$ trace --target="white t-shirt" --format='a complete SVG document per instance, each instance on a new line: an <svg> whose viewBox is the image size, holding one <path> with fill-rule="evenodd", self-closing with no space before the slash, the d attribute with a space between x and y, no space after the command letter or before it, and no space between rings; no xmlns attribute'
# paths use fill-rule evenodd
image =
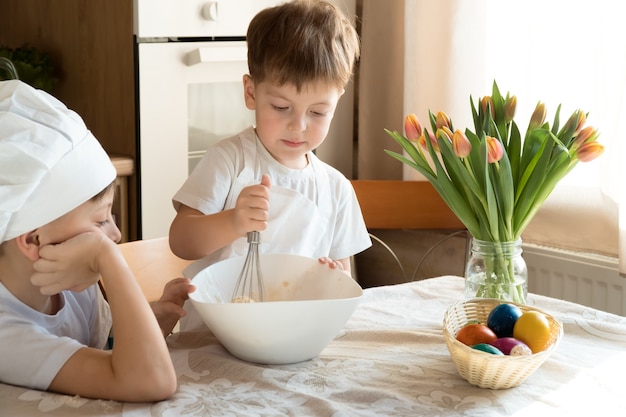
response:
<svg viewBox="0 0 626 417"><path fill-rule="evenodd" d="M0 282L0 382L29 387L42 390L46 390L65 362L79 349L86 346L102 349L106 346L112 323L109 307L96 284L81 292L62 291L61 295L62 308L54 315L47 315L33 309L16 298L4 285Z"/></svg>
<svg viewBox="0 0 626 417"><path fill-rule="evenodd" d="M320 160L311 151L307 155L309 162L307 167L300 170L288 168L277 162L260 142L253 128L248 128L235 136L224 139L210 147L195 169L173 198L173 204L177 211L182 203L205 214L215 213L233 207L242 187L260 182L262 174L268 173L271 179L270 196L270 217L267 229L261 233L260 252L293 253L317 259L323 255L335 260L347 258L368 248L371 243L354 190L349 180L339 171ZM246 238L240 238L231 245L209 256L207 264L236 255L244 255L247 249ZM311 203L318 209L313 217L305 206ZM278 194L281 189L287 193L282 192L282 199ZM315 227L309 224L316 219ZM272 228L279 230L272 235ZM302 200L306 200L303 205L298 205Z"/></svg>

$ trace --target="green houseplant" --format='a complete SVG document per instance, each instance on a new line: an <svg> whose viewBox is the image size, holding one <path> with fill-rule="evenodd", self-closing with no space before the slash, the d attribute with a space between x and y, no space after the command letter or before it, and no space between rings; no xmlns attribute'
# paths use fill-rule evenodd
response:
<svg viewBox="0 0 626 417"><path fill-rule="evenodd" d="M24 45L14 49L4 46L0 46L0 57L4 63L0 65L0 80L13 79L19 79L27 83L36 88L51 92L58 83L58 79L55 74L55 68L48 54L42 52L33 47ZM12 72L7 61L11 63L16 73Z"/></svg>

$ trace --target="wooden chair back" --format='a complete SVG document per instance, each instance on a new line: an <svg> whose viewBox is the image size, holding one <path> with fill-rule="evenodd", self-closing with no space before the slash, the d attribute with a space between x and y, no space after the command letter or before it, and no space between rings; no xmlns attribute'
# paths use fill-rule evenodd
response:
<svg viewBox="0 0 626 417"><path fill-rule="evenodd" d="M455 230L466 229L462 223L450 209L431 184L426 181L380 180L352 180L352 184L355 190L368 229L434 229Z"/></svg>
<svg viewBox="0 0 626 417"><path fill-rule="evenodd" d="M133 241L119 244L122 253L140 285L146 298L150 302L155 301L159 299L166 283L175 278L183 276L182 272L185 267L189 265L192 261L182 259L173 254L169 246L169 242L167 237Z"/></svg>
<svg viewBox="0 0 626 417"><path fill-rule="evenodd" d="M377 281L380 276L376 274L375 269L383 270L385 275L394 276L389 269L391 263L395 263L400 271L401 282L416 279L418 272L424 261L434 248L438 246L450 237L462 234L466 236L466 252L467 250L467 233L464 225L450 209L431 184L426 181L380 180L352 180L352 184L358 198L367 228L373 241L381 246L392 258L374 261L367 256L363 257L358 256L353 258L353 275L366 286L371 279ZM380 236L389 234L381 229L416 230L414 229L446 231L445 236L436 241L415 264L412 256L407 259L398 253L391 247L391 243L384 240ZM365 274L359 274L357 257L364 261ZM409 276L404 268L410 266L414 272Z"/></svg>

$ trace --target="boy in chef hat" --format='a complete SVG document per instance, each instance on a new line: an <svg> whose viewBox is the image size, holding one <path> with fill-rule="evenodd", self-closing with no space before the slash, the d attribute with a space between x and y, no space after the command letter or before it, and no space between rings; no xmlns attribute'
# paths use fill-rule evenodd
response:
<svg viewBox="0 0 626 417"><path fill-rule="evenodd" d="M0 341L0 382L80 396L125 401L157 401L169 396L176 390L176 377L164 337L183 313L182 306L191 288L187 279L175 279L166 286L162 299L151 310L116 244L121 235L112 219L111 211L116 173L107 155L79 116L49 94L16 80L0 82ZM113 321L115 341L113 350L104 350ZM100 276L106 288L108 303L104 299L97 282ZM163 330L154 315L163 319Z"/></svg>
<svg viewBox="0 0 626 417"><path fill-rule="evenodd" d="M249 73L243 76L244 100L248 109L255 111L256 125L210 147L190 176L173 198L177 214L170 228L170 246L178 256L188 259L201 259L196 268L233 256L246 254L247 248L246 234L251 231L261 231L260 252L292 253L318 259L334 268L339 268L350 274L350 257L368 248L371 243L354 191L348 179L337 170L317 158L313 151L325 140L338 102L351 77L359 51L358 36L350 20L334 5L325 1L292 1L260 11L249 24L247 35Z"/></svg>

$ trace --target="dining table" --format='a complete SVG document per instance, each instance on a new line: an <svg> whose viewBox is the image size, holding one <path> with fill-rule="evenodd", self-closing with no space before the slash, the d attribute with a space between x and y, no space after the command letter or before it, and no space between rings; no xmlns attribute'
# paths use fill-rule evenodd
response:
<svg viewBox="0 0 626 417"><path fill-rule="evenodd" d="M528 294L527 304L541 309L557 318L562 323L564 333L557 347L543 364L518 387L499 390L480 388L469 383L459 376L445 344L442 323L445 311L464 296L464 279L456 276L442 276L417 281L365 289L357 307L339 334L314 359L287 365L265 365L246 362L231 355L206 327L170 334L167 341L178 379L178 389L168 400L152 403L128 403L71 396L0 384L0 416L13 417L34 416L180 417L223 416L519 416L620 416L626 414L626 318L578 304L535 294Z"/></svg>

